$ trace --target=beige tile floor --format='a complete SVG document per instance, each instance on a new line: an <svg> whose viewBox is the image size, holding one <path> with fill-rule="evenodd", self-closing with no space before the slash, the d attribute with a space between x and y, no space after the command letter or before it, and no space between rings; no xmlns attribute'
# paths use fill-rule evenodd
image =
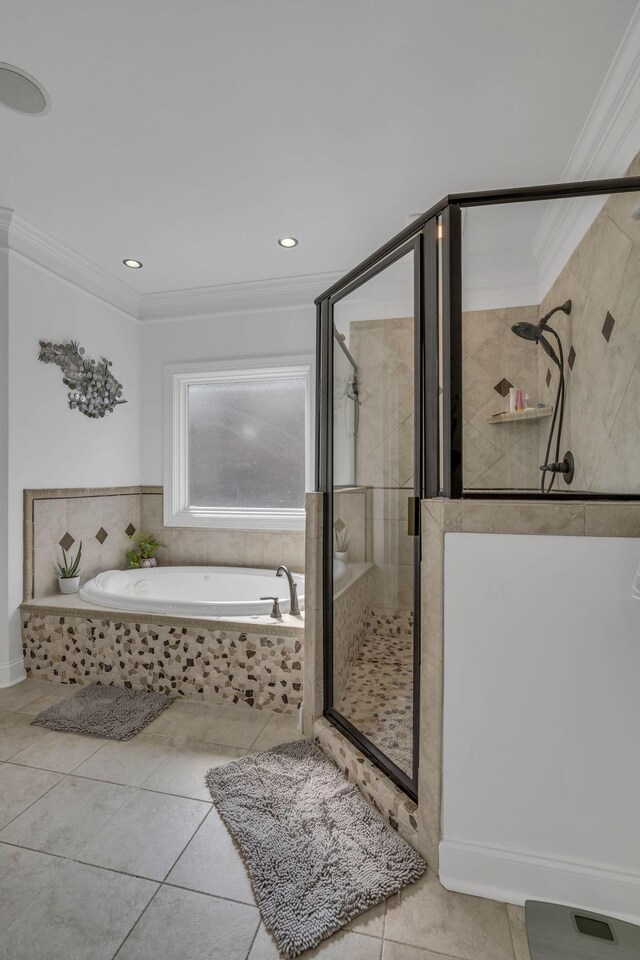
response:
<svg viewBox="0 0 640 960"><path fill-rule="evenodd" d="M131 742L119 743L30 726L33 715L75 689L29 679L13 688L0 690L0 960L266 960L278 960L277 951L260 918L244 866L206 791L203 774L212 766L297 737L294 719L244 707L176 703ZM410 888L356 919L344 930L304 957L332 960L528 960L522 909L445 891L431 873Z"/></svg>

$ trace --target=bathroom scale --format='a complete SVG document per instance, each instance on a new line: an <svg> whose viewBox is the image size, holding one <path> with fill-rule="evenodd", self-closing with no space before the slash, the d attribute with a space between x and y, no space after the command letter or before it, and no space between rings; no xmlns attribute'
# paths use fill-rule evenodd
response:
<svg viewBox="0 0 640 960"><path fill-rule="evenodd" d="M640 926L594 913L563 905L530 900L525 903L526 927L531 960L640 960Z"/></svg>

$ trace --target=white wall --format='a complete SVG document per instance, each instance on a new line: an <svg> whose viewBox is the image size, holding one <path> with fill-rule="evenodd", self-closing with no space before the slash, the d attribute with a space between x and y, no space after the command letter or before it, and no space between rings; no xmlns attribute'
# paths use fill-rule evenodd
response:
<svg viewBox="0 0 640 960"><path fill-rule="evenodd" d="M7 681L7 663L10 680L15 681L23 675L18 606L22 598L22 559L23 555L22 498L23 488L103 486L137 484L140 479L140 337L139 322L46 270L13 253L9 255L9 394L8 551L8 600L9 638L4 630L0 631L0 684ZM95 421L69 409L60 368L37 361L41 337L55 342L77 339L92 358L104 355L113 362L113 371L124 386L124 397L129 401L108 418Z"/></svg>
<svg viewBox="0 0 640 960"><path fill-rule="evenodd" d="M445 543L445 647L443 837L440 860L443 881L448 888L520 903L529 897L564 902L640 921L640 833L637 814L640 795L640 604L629 595L640 552L640 541L631 539L448 534Z"/></svg>
<svg viewBox="0 0 640 960"><path fill-rule="evenodd" d="M246 359L315 353L315 308L311 302L308 307L284 308L280 311L268 311L243 314L237 313L189 320L167 321L143 321L141 325L142 346L141 407L141 483L155 485L163 483L163 396L164 368L166 364L193 361Z"/></svg>
<svg viewBox="0 0 640 960"><path fill-rule="evenodd" d="M0 632L0 687L10 682L10 667L4 665L9 660L8 641L3 639L6 635L6 625L8 621L8 572L10 564L10 556L8 550L8 537L9 429L9 411L8 407L9 385L9 287L8 283L9 271L9 253L6 244L7 236L6 229L0 235L3 241L0 250L0 627L5 627Z"/></svg>
<svg viewBox="0 0 640 960"><path fill-rule="evenodd" d="M10 629L0 631L0 686L19 681L24 675L20 636L19 605L22 599L23 557L22 500L24 488L113 486L162 483L162 374L165 363L196 360L265 357L272 355L315 353L315 306L229 315L201 319L142 323L21 255L2 250L0 264L0 348L7 337L6 349L0 349L0 503L7 503L7 512L0 515L0 618ZM58 341L77 339L92 358L105 355L113 361L114 372L123 383L127 404L119 407L113 416L97 422L68 409L60 368L38 362L39 339Z"/></svg>

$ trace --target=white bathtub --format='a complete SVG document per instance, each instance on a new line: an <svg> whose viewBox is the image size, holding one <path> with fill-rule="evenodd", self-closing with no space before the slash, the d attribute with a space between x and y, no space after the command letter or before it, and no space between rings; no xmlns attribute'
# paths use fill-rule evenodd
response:
<svg viewBox="0 0 640 960"><path fill-rule="evenodd" d="M288 613L290 603L287 577L276 577L275 572L261 569L226 567L187 566L183 567L166 567L120 571L114 570L101 573L82 587L79 595L83 600L104 608L148 613L183 614L188 616L223 617L269 615L272 607L271 601L260 601L260 596L279 596L281 613ZM304 575L293 573L297 585L300 610L304 609Z"/></svg>

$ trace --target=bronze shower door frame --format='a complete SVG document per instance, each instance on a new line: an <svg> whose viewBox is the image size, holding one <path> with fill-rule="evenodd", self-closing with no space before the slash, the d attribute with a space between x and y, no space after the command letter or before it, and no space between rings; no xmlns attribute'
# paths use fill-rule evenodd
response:
<svg viewBox="0 0 640 960"><path fill-rule="evenodd" d="M338 301L413 249L414 263L415 379L415 503L427 498L525 500L572 500L576 495L566 492L474 492L464 489L463 466L462 367L462 210L469 207L584 197L640 191L640 176L447 195L315 299L317 315L316 475L316 490L323 494L324 538L323 542L324 686L324 716L412 799L417 800L419 751L420 677L420 546L419 513L416 509L414 569L414 704L413 773L410 777L339 712L333 703L333 636L332 537L326 535L332 528L332 470L333 308ZM580 494L580 500L640 501L640 494Z"/></svg>

